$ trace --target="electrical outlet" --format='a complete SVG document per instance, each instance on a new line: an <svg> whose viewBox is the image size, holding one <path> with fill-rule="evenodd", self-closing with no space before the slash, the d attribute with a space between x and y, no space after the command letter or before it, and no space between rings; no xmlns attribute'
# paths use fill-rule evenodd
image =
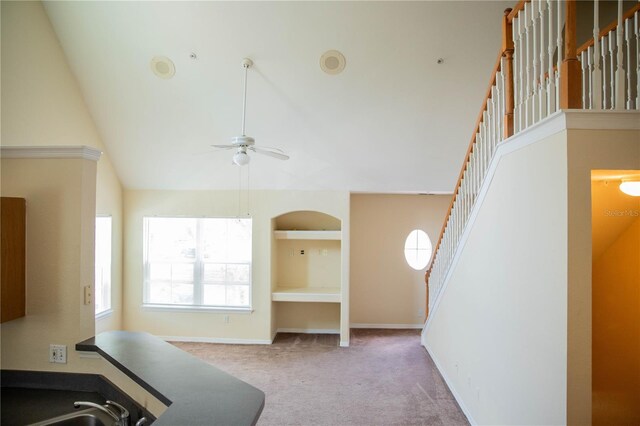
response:
<svg viewBox="0 0 640 426"><path fill-rule="evenodd" d="M56 363L67 364L67 345L62 345L50 344L49 349L49 363Z"/></svg>
<svg viewBox="0 0 640 426"><path fill-rule="evenodd" d="M305 254L305 250L303 249L300 250L300 255L304 255Z"/></svg>

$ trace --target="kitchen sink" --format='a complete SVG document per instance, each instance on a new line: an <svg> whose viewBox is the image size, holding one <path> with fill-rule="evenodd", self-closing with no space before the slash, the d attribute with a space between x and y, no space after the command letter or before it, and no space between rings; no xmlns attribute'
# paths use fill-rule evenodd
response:
<svg viewBox="0 0 640 426"><path fill-rule="evenodd" d="M75 411L48 419L27 426L111 426L115 424L114 420L106 414L94 408Z"/></svg>

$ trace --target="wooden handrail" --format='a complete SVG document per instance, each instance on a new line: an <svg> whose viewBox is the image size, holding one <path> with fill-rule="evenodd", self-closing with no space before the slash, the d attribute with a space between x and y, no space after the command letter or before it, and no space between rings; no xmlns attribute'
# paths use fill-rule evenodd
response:
<svg viewBox="0 0 640 426"><path fill-rule="evenodd" d="M615 29L618 25L618 20L617 18L602 29L599 33L599 39L605 36ZM628 11L623 14L623 21L632 18L635 12L640 10L640 3L636 3L635 5L631 7ZM579 54L586 50L594 44L594 40L592 36L591 38L584 43L577 49L577 53Z"/></svg>
<svg viewBox="0 0 640 426"><path fill-rule="evenodd" d="M451 214L461 188L462 180L469 165L470 156L474 150L476 139L489 101L492 97L492 88L495 84L497 73L501 71L502 58L505 58L503 73L505 77L505 102L504 135L505 139L513 135L514 91L513 61L514 47L512 36L512 22L531 0L520 0L513 8L505 10L502 25L502 45L492 72L488 88L474 127L474 131L450 202L440 234L434 249L434 258L425 275L425 280L428 286L437 255L442 244L446 228L451 218ZM559 104L561 109L582 109L582 77L578 55L595 43L592 38L576 49L576 0L566 0L565 7L564 44L564 55L560 68ZM613 31L618 25L618 20L615 20L601 30L598 37L601 38ZM631 18L640 8L639 2L624 13L623 22ZM429 292L427 286L427 310L428 308ZM544 72L544 79L549 78L548 73ZM552 68L557 71L555 64Z"/></svg>
<svg viewBox="0 0 640 426"><path fill-rule="evenodd" d="M488 102L492 97L492 88L496 82L497 73L501 71L502 56L507 58L506 95L507 98L505 116L505 135L509 136L513 134L513 109L514 101L512 61L514 46L512 38L511 25L509 17L514 14L513 9L506 9L504 12L502 33L503 41L492 72L487 91L475 124L474 129L455 188L452 198L445 216L445 220L440 232L438 240L434 249L433 253L437 254L443 239L447 224L461 186L461 183L469 163L470 155L472 154L477 134L483 119L483 114L487 109ZM435 256L425 275L425 281L428 287L428 282L435 260ZM516 7L521 6L522 9L525 3L531 0L521 0ZM427 292L427 310L428 308L428 290Z"/></svg>
<svg viewBox="0 0 640 426"><path fill-rule="evenodd" d="M532 0L520 0L514 7L507 16L507 19L510 24L516 16L519 14L520 11L524 9L525 4L530 2Z"/></svg>
<svg viewBox="0 0 640 426"><path fill-rule="evenodd" d="M467 151L465 157L461 171L459 175L451 201L445 217L445 221L441 229L437 243L434 249L433 253L437 253L442 241L447 224L460 188L461 182L468 165L470 156L473 151L476 135L478 133L483 117L483 113L486 111L488 102L491 97L491 90L496 80L496 75L500 70L503 53L502 49L500 49L490 80L488 89L485 95L483 104L479 113L474 127L474 131ZM427 281L433 267L433 260L431 265L425 276L425 280Z"/></svg>

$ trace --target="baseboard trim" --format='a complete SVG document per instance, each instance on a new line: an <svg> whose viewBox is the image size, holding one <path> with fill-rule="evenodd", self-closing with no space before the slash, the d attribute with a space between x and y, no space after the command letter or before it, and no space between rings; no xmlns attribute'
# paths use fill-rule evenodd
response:
<svg viewBox="0 0 640 426"><path fill-rule="evenodd" d="M156 336L168 342L182 342L205 343L232 344L255 345L268 345L272 343L272 340L252 339L224 338L210 337L203 337L181 336Z"/></svg>
<svg viewBox="0 0 640 426"><path fill-rule="evenodd" d="M340 334L340 329L316 329L294 328L279 328L276 330L276 334L280 332L285 333L293 333L314 334Z"/></svg>
<svg viewBox="0 0 640 426"><path fill-rule="evenodd" d="M381 324L359 323L351 323L349 328L358 329L422 329L425 324Z"/></svg>
<svg viewBox="0 0 640 426"><path fill-rule="evenodd" d="M442 367L438 359L433 352L425 342L422 343L425 349L430 356L455 399L464 414L471 425L475 425L479 424L475 421L459 394L454 387L451 381L446 373Z"/></svg>

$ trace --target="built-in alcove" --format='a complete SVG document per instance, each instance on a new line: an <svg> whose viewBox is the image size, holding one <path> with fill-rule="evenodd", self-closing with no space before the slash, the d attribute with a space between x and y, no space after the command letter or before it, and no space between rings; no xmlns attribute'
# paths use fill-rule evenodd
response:
<svg viewBox="0 0 640 426"><path fill-rule="evenodd" d="M640 197L633 197L622 192L619 187L621 182L626 179L640 180L640 170L597 170L592 172L592 390L593 425L616 424L640 424Z"/></svg>
<svg viewBox="0 0 640 426"><path fill-rule="evenodd" d="M286 332L331 333L339 333L341 328L342 276L342 240L341 221L335 217L316 211L295 211L278 216L272 220L273 237L272 252L272 296L275 331Z"/></svg>

